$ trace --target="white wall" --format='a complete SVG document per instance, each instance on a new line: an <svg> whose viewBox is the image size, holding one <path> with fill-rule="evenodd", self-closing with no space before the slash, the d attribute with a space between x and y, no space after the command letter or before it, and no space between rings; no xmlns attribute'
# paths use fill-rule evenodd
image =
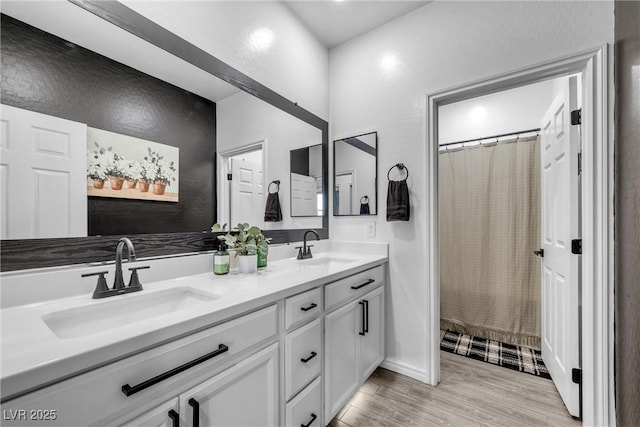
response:
<svg viewBox="0 0 640 427"><path fill-rule="evenodd" d="M331 132L333 136L355 134L373 130L378 131L380 209L377 218L377 240L390 242L390 284L388 303L387 365L415 377L425 378L427 363L427 320L428 314L426 256L426 153L426 94L507 72L613 42L613 2L433 2L399 19L336 48L331 51ZM411 222L385 222L386 171L393 163L404 162L410 171ZM356 218L337 218L332 216L330 220L331 237L365 241L367 221Z"/></svg>
<svg viewBox="0 0 640 427"><path fill-rule="evenodd" d="M438 112L439 116L438 135L440 144L483 137L517 131L538 128L542 117L553 100L553 94L554 84L552 80L543 82L451 104L440 107Z"/></svg>
<svg viewBox="0 0 640 427"><path fill-rule="evenodd" d="M290 150L315 145L321 143L321 131L314 127L244 92L240 92L217 103L217 149L219 154L261 141L267 141L264 151L265 161L263 166L265 185L274 180L281 180L279 195L283 218L282 222L269 222L257 225L264 229L313 228L322 228L322 217L301 217L291 218L290 213ZM219 180L219 195L222 193L220 185L225 185L226 181Z"/></svg>
<svg viewBox="0 0 640 427"><path fill-rule="evenodd" d="M126 5L213 55L304 108L326 120L329 116L329 96L328 81L329 53L284 5L277 2L243 1L227 1L121 0Z"/></svg>

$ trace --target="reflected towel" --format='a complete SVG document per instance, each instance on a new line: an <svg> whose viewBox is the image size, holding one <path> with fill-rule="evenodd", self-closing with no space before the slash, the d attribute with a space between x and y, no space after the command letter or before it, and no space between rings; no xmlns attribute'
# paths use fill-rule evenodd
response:
<svg viewBox="0 0 640 427"><path fill-rule="evenodd" d="M387 221L409 221L410 215L410 199L408 186L406 180L399 181L389 181L388 185L387 200L387 211L386 215Z"/></svg>
<svg viewBox="0 0 640 427"><path fill-rule="evenodd" d="M361 203L360 208L360 215L369 215L370 213L370 209L368 201L367 203Z"/></svg>
<svg viewBox="0 0 640 427"><path fill-rule="evenodd" d="M282 216L281 208L279 200L278 192L273 193L269 193L267 198L264 217L264 222L273 222L282 221L283 217Z"/></svg>

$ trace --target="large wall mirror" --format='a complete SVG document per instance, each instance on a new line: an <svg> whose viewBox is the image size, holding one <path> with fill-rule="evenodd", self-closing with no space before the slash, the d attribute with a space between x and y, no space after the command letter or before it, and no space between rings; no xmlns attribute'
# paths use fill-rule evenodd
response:
<svg viewBox="0 0 640 427"><path fill-rule="evenodd" d="M377 131L365 134L349 137L334 141L334 179L333 204L334 216L344 216L377 215Z"/></svg>
<svg viewBox="0 0 640 427"><path fill-rule="evenodd" d="M81 167L81 187L90 192L79 212L62 197L56 196L61 209L41 215L34 232L14 236L10 234L11 205L5 190L2 195L2 271L70 264L112 260L115 243L122 234L131 237L140 257L214 250L215 235L208 231L214 222L250 222L265 228L275 243L300 240L304 229L315 228L323 238L328 238L328 219L326 208L319 218L296 218L291 208L287 153L304 146L317 145L321 157L322 205L327 205L328 126L326 122L120 3L85 0L73 0L69 2L38 2L2 1L2 103L14 108L80 123L88 128L87 152L82 161L101 148L109 149L111 139L93 137L103 131L149 145L141 155L124 149L117 154L124 160L137 155L148 160L161 157L167 166L173 161L166 193L156 199L91 196L92 179L87 177L86 162ZM250 152L260 161L253 180L256 194L251 206L236 198L231 186L247 177L240 173L229 180L236 157ZM265 187L278 179L283 220L264 223ZM67 151L68 145L52 131L39 137L37 144L52 158ZM56 185L66 182L57 171L47 171L35 180L43 194L51 194ZM175 160L162 149L163 144L178 149ZM67 65L84 66L79 76L69 76L75 68ZM80 225L80 232L63 225L68 224ZM3 142L10 127L3 123ZM115 184L107 180L105 187L113 191ZM14 183L4 180L3 191ZM20 76L18 83L10 82L11 76Z"/></svg>

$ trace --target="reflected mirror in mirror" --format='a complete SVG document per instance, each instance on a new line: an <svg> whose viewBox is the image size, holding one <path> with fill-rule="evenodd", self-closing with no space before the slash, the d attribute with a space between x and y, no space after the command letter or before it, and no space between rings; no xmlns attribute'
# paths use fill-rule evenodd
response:
<svg viewBox="0 0 640 427"><path fill-rule="evenodd" d="M291 217L298 217L322 216L324 211L323 202L322 145L313 145L307 147L296 149L290 151L290 176L291 198Z"/></svg>
<svg viewBox="0 0 640 427"><path fill-rule="evenodd" d="M364 134L334 141L334 191L333 196L334 216L344 216L377 215L377 132Z"/></svg>
<svg viewBox="0 0 640 427"><path fill-rule="evenodd" d="M8 215L2 215L1 239L20 239L194 232L207 231L214 222L230 223L230 193L226 191L227 175L221 173L219 152L236 150L262 140L265 163L253 183L263 187L273 180L281 180L280 199L284 221L262 224L266 193L252 200L251 217L242 218L249 209L237 208L234 221L262 225L262 229L322 228L322 221L292 221L286 176L287 152L304 144L322 144L322 130L262 100L68 2L44 2L36 9L24 2L3 1L2 31L3 59L2 102L46 121L46 126L38 124L39 130L49 126L53 131L40 135L48 173L33 173L32 186L11 187L17 201L31 203L18 207L7 192L2 192L2 205ZM68 121L80 125L76 133L85 138L89 127L180 148L179 165L180 198L178 202L114 199L87 196L87 147L94 149L93 141L71 143L86 154L72 154L64 166L77 175L76 179L65 170L50 170L69 149L73 136L61 141L56 126L66 126ZM10 222L12 217L21 219L27 227L23 233ZM34 186L43 189L35 205L31 196ZM112 188L108 178L103 186ZM45 202L58 208L46 208ZM67 178L70 185L61 185Z"/></svg>

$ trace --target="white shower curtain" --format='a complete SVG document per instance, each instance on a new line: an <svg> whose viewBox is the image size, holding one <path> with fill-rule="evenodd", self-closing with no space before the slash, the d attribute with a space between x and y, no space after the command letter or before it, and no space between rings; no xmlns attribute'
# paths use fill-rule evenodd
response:
<svg viewBox="0 0 640 427"><path fill-rule="evenodd" d="M540 260L532 254L540 246L540 171L539 138L535 137L441 152L439 159L439 216L440 252L441 328L506 342L540 348Z"/></svg>

